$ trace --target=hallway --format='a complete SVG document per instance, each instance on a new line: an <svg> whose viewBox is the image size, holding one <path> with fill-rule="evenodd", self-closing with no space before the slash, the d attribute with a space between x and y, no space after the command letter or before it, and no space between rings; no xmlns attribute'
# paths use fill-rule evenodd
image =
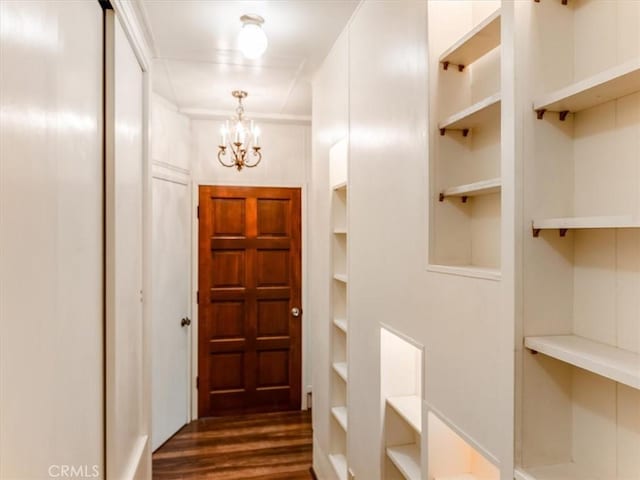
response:
<svg viewBox="0 0 640 480"><path fill-rule="evenodd" d="M312 462L312 432L310 411L289 412L232 417L200 419L190 423L153 454L153 479L172 479L249 480L270 479L307 480L311 478L309 470Z"/></svg>

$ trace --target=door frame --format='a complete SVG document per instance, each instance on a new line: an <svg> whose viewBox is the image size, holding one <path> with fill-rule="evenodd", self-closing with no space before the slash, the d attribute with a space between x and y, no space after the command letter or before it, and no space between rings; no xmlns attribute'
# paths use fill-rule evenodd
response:
<svg viewBox="0 0 640 480"><path fill-rule="evenodd" d="M309 337L310 327L310 315L306 314L305 307L308 303L308 258L307 254L308 246L308 202L307 193L309 189L307 183L271 183L258 181L254 183L241 181L220 183L213 181L192 181L192 230L191 234L192 244L191 250L192 254L191 307L192 317L191 344L191 420L198 420L198 391L197 387L198 365L198 334L199 326L197 296L199 268L198 260L198 247L199 221L197 215L200 186L249 187L300 188L301 194L301 263L302 271L301 278L302 286L301 290L303 315L302 317L301 352L301 410L309 409L307 394L311 392L311 374L306 370L311 360Z"/></svg>

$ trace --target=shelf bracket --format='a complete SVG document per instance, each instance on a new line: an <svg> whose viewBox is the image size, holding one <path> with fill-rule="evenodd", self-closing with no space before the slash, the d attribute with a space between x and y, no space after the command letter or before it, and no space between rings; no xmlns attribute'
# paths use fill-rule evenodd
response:
<svg viewBox="0 0 640 480"><path fill-rule="evenodd" d="M459 72L463 72L465 67L464 65L458 65L458 70Z"/></svg>
<svg viewBox="0 0 640 480"><path fill-rule="evenodd" d="M541 110L536 110L537 118L539 120L543 119L544 115L544 114L546 111L546 109L539 109Z"/></svg>
<svg viewBox="0 0 640 480"><path fill-rule="evenodd" d="M568 0L562 0L562 5L566 5L568 4Z"/></svg>
<svg viewBox="0 0 640 480"><path fill-rule="evenodd" d="M467 137L469 132L469 131L468 127L467 129L463 129L462 131L463 137Z"/></svg>
<svg viewBox="0 0 640 480"><path fill-rule="evenodd" d="M537 355L538 353L538 351L536 350L530 349L530 353L533 355Z"/></svg>
<svg viewBox="0 0 640 480"><path fill-rule="evenodd" d="M535 227L532 221L532 235L534 238L538 238L540 233L540 229Z"/></svg>
<svg viewBox="0 0 640 480"><path fill-rule="evenodd" d="M444 193L440 192L442 193L439 193L439 202L443 202L445 198L445 197Z"/></svg>
<svg viewBox="0 0 640 480"><path fill-rule="evenodd" d="M565 237L567 232L567 229L566 228L563 228L559 229L560 238L561 237Z"/></svg>
<svg viewBox="0 0 640 480"><path fill-rule="evenodd" d="M462 199L462 203L467 203L468 197L469 196L462 196L461 199Z"/></svg>
<svg viewBox="0 0 640 480"><path fill-rule="evenodd" d="M446 129L445 128L441 128L439 129L440 133L441 136L445 136Z"/></svg>
<svg viewBox="0 0 640 480"><path fill-rule="evenodd" d="M535 3L540 3L540 0L534 0Z"/></svg>
<svg viewBox="0 0 640 480"><path fill-rule="evenodd" d="M568 110L564 110L559 112L559 117L560 121L565 121L566 118L569 112Z"/></svg>
<svg viewBox="0 0 640 480"><path fill-rule="evenodd" d="M444 61L443 63L442 61L443 69L443 70L447 71L450 63L448 61Z"/></svg>

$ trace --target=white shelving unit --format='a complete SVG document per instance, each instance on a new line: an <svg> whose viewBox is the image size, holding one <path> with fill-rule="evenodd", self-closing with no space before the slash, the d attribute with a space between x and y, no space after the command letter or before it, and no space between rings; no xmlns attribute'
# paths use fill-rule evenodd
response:
<svg viewBox="0 0 640 480"><path fill-rule="evenodd" d="M501 178L495 178L493 179L485 180L468 184L450 187L443 190L440 194L440 201L442 201L446 198L451 197L460 197L465 201L469 197L498 193L501 191Z"/></svg>
<svg viewBox="0 0 640 480"><path fill-rule="evenodd" d="M623 480L640 477L640 423L637 418L640 401L640 322L638 296L640 289L640 114L640 45L637 34L640 28L640 5L634 2L613 2L604 9L602 3L589 1L574 5L542 0L519 12L520 35L527 40L526 61L515 74L529 76L516 102L523 106L522 168L524 226L532 232L523 238L522 265L523 296L522 323L515 328L523 334L517 341L517 409L518 453L515 476L517 480Z"/></svg>
<svg viewBox="0 0 640 480"><path fill-rule="evenodd" d="M525 346L532 351L543 354L626 385L636 389L640 389L640 354L611 346L574 335L560 335L556 336L530 337L525 338Z"/></svg>
<svg viewBox="0 0 640 480"><path fill-rule="evenodd" d="M418 434L421 433L422 425L421 413L422 409L422 403L420 398L416 395L406 395L408 396L388 397L387 400L387 404L401 416Z"/></svg>
<svg viewBox="0 0 640 480"><path fill-rule="evenodd" d="M500 33L501 21L500 10L497 10L476 26L457 41L442 54L439 59L440 63L448 67L449 64L454 65L459 69L471 64L495 48L499 46L500 42Z"/></svg>
<svg viewBox="0 0 640 480"><path fill-rule="evenodd" d="M346 456L342 454L330 454L329 457L332 466L339 480L347 480L347 475L348 471L347 462Z"/></svg>
<svg viewBox="0 0 640 480"><path fill-rule="evenodd" d="M420 450L418 446L413 444L399 446L387 447L386 452L388 457L407 480L421 480L420 457Z"/></svg>
<svg viewBox="0 0 640 480"><path fill-rule="evenodd" d="M496 119L500 111L500 106L501 102L500 93L496 93L485 98L471 106L460 111L442 120L438 125L442 136L446 130L452 130L469 131L478 126L485 124L490 121Z"/></svg>
<svg viewBox="0 0 640 480"><path fill-rule="evenodd" d="M422 480L421 458L422 406L422 372L423 348L404 337L383 327L380 334L381 340L381 389L386 401L384 412L385 450L385 465L384 476L385 480Z"/></svg>
<svg viewBox="0 0 640 480"><path fill-rule="evenodd" d="M491 11L491 6L474 5L473 1L444 7L429 5L429 37L431 61L429 87L431 98L430 124L433 131L430 154L431 203L429 257L428 271L495 281L500 280L501 196L502 189L501 166L501 128L502 92L500 83L502 14L500 8ZM445 31L438 26L444 23L452 26ZM483 18L476 10L488 13ZM462 25L470 26L465 30ZM444 201L458 199L462 201Z"/></svg>
<svg viewBox="0 0 640 480"><path fill-rule="evenodd" d="M640 91L640 57L619 65L536 99L533 103L533 110L540 112L548 111L559 112L578 112L628 95Z"/></svg>
<svg viewBox="0 0 640 480"><path fill-rule="evenodd" d="M347 162L348 146L346 139L336 143L330 150L330 165L331 213L332 261L332 296L331 321L332 327L331 344L333 371L331 386L330 437L330 459L337 477L341 480L346 480L348 476L347 436L348 428L348 331L348 279L347 275L348 265L348 184L347 179L348 167Z"/></svg>

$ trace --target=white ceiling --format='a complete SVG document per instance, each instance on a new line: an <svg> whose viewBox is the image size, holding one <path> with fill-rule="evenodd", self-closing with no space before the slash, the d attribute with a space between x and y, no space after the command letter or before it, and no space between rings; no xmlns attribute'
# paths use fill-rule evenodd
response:
<svg viewBox="0 0 640 480"><path fill-rule="evenodd" d="M311 114L311 77L326 55L358 4L358 0L271 0L263 1L199 0L139 0L138 7L141 12L155 59L153 63L153 89L183 110L201 110L232 111L236 104L230 94L232 90L241 89L250 92L245 104L248 115L253 112L262 114L306 116ZM237 36L241 27L240 16L246 13L260 14L266 20L263 28L269 40L269 46L262 58L254 61L245 59L237 48Z"/></svg>

